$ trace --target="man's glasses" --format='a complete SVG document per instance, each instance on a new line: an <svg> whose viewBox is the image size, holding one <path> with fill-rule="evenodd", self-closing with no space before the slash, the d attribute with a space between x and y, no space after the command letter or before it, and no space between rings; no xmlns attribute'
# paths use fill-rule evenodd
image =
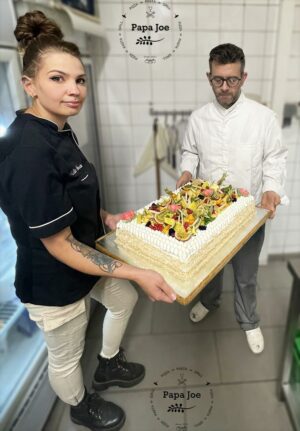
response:
<svg viewBox="0 0 300 431"><path fill-rule="evenodd" d="M236 76L225 78L217 76L216 76L212 78L211 77L210 81L214 87L222 87L224 82L226 82L227 86L232 88L237 86L241 80L241 78L235 77Z"/></svg>

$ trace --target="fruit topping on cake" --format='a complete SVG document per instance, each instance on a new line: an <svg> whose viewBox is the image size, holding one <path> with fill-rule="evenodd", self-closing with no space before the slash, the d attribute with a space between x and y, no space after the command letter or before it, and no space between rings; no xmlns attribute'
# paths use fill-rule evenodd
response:
<svg viewBox="0 0 300 431"><path fill-rule="evenodd" d="M143 224L150 229L161 232L166 235L174 237L179 241L187 241L200 230L205 230L207 225L214 220L218 215L222 211L237 200L241 196L249 196L248 190L242 189L234 189L231 185L221 186L226 176L224 174L218 182L213 183L199 179L193 180L174 192L166 189L166 196L137 212L135 217L138 224Z"/></svg>

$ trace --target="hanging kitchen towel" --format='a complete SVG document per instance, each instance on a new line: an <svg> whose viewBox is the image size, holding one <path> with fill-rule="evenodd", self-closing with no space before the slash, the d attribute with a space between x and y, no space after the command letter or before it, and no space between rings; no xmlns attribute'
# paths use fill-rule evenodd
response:
<svg viewBox="0 0 300 431"><path fill-rule="evenodd" d="M178 137L177 144L178 142L179 149L181 149L187 126L188 122L188 118L186 117L185 117L178 121L178 122L176 125L178 133Z"/></svg>
<svg viewBox="0 0 300 431"><path fill-rule="evenodd" d="M134 176L137 176L148 170L148 169L154 165L155 153L154 151L155 139L154 133L153 132L149 140L139 161L135 167L134 172ZM169 137L166 129L158 123L157 129L156 146L158 159L161 160L165 159L167 152L168 143Z"/></svg>
<svg viewBox="0 0 300 431"><path fill-rule="evenodd" d="M176 170L176 148L178 136L178 132L175 123L172 124L174 125L168 126L168 128L169 142L167 154L168 154L167 162L172 168Z"/></svg>
<svg viewBox="0 0 300 431"><path fill-rule="evenodd" d="M187 117L183 117L176 125L178 134L177 136L176 147L176 167L178 171L179 174L180 172L181 154L181 150L186 130L188 122L188 118Z"/></svg>
<svg viewBox="0 0 300 431"><path fill-rule="evenodd" d="M164 159L161 163L160 165L162 170L163 170L170 176L175 180L177 180L179 178L179 174L176 169L174 169L169 163L168 164L166 159Z"/></svg>
<svg viewBox="0 0 300 431"><path fill-rule="evenodd" d="M174 179L177 180L179 176L176 167L176 144L178 137L177 129L175 124L171 125L170 125L166 122L165 126L166 132L168 136L167 149L167 157L162 161L160 165L163 170L170 176Z"/></svg>

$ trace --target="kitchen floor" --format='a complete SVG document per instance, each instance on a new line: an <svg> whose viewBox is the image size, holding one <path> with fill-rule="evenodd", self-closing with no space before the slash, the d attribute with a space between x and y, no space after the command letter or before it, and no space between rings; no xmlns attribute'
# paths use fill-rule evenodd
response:
<svg viewBox="0 0 300 431"><path fill-rule="evenodd" d="M258 308L265 340L265 351L257 356L251 353L248 347L244 333L240 330L235 320L233 306L233 277L231 265L225 267L224 289L221 306L217 311L209 313L202 322L195 324L190 321L188 315L191 305L183 306L177 303L170 305L149 301L142 292L132 316L123 341L127 359L143 363L146 367L146 375L144 381L132 389L113 388L101 393L103 397L122 406L126 413L127 419L122 431L158 431L162 430L181 431L292 431L285 404L277 400L277 385L292 279L284 260L273 260L266 266L260 267L258 279ZM86 386L90 389L92 377L97 363L96 357L100 347L101 324L104 312L103 307L98 307L92 317L87 334L86 350L83 360ZM73 424L69 417L69 408L61 402L57 401L43 431L83 431L87 429Z"/></svg>

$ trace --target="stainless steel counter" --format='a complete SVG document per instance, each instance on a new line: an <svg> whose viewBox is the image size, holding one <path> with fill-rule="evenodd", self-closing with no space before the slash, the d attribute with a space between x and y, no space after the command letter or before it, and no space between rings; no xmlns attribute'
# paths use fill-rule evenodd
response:
<svg viewBox="0 0 300 431"><path fill-rule="evenodd" d="M299 317L300 315L300 258L292 259L288 262L288 268L293 277L293 282L291 295L286 329L285 334L281 372L279 382L279 396L281 400L285 401L295 431L300 431L300 381L293 381L292 375L293 357L294 339L297 331L300 327Z"/></svg>

